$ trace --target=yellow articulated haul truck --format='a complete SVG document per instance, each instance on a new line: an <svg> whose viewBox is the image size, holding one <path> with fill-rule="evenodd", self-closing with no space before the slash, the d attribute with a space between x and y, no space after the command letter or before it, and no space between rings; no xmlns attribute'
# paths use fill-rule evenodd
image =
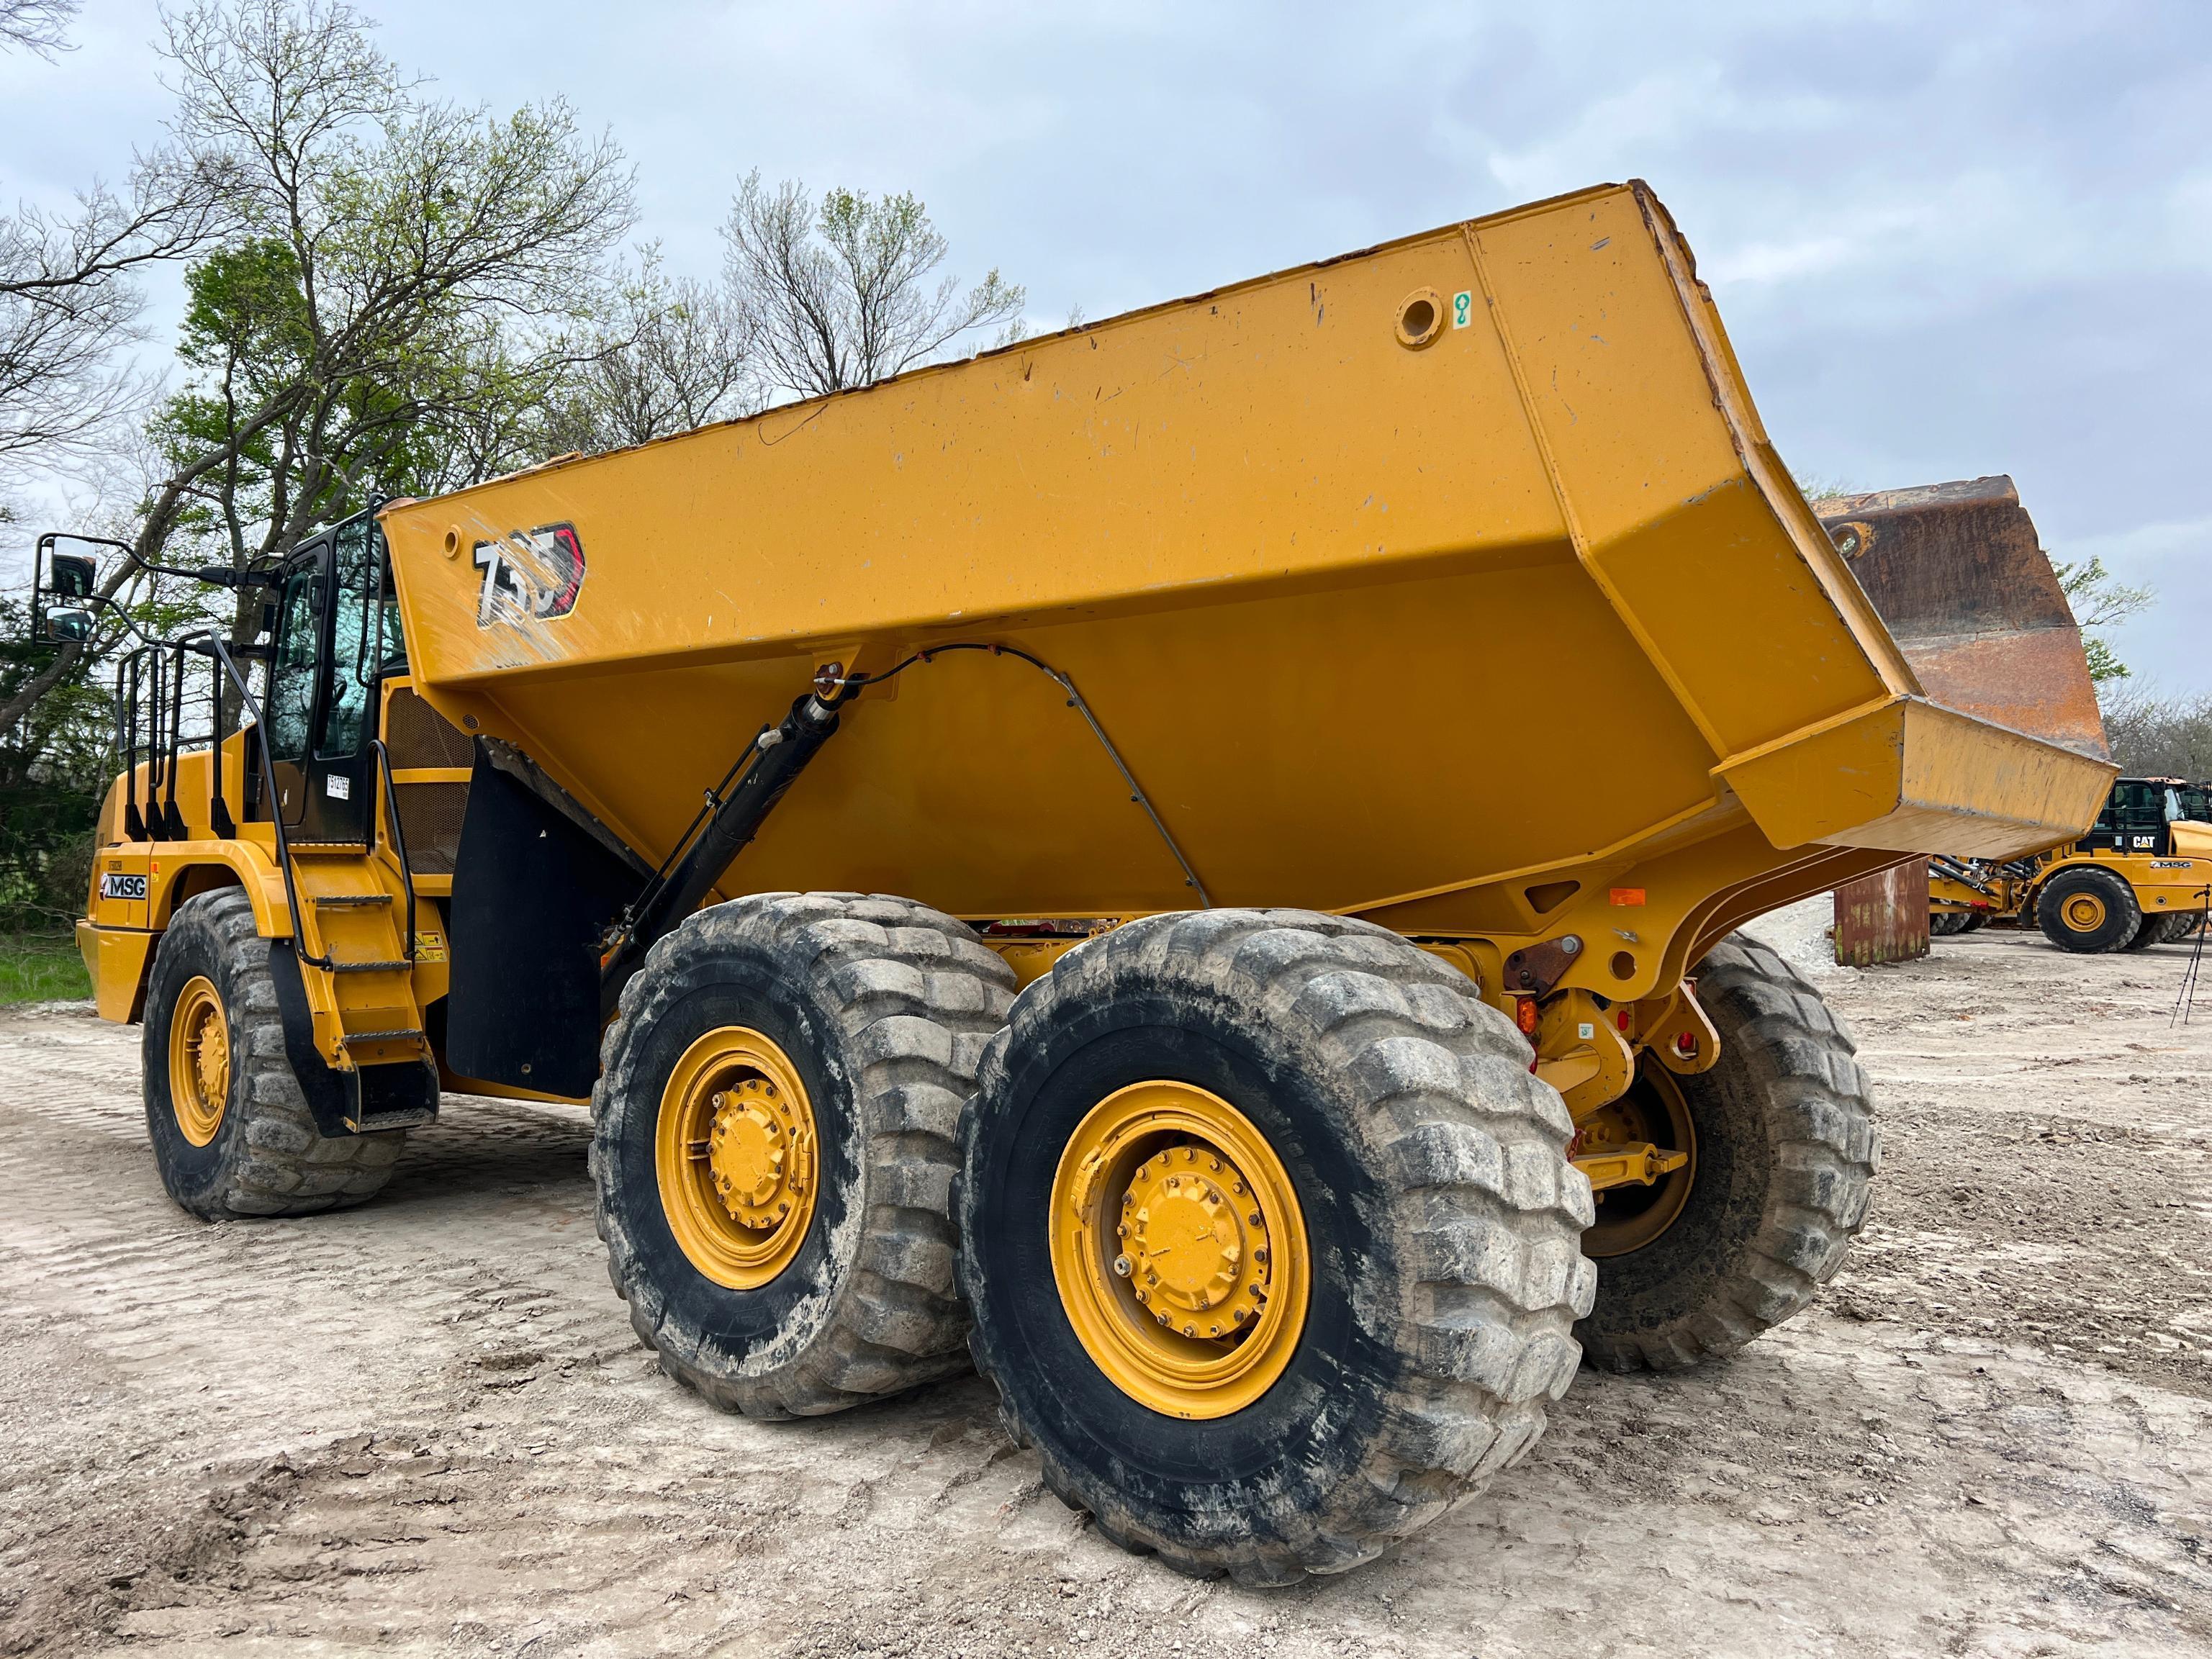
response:
<svg viewBox="0 0 2212 1659"><path fill-rule="evenodd" d="M1994 921L2034 926L2055 945L2078 953L2111 952L2185 940L2202 930L2212 897L2212 789L2174 777L2122 777L2113 783L2105 808L2086 836L2033 857L2000 863L1937 858L1930 862L1930 931L1939 933L1965 933Z"/></svg>
<svg viewBox="0 0 2212 1659"><path fill-rule="evenodd" d="M1522 1456L1579 1364L1673 1367L1733 1351L1807 1304L1859 1228L1879 1157L1866 1084L1844 1032L1783 959L1733 931L1764 910L1934 849L1999 860L2081 831L2104 801L2112 767L1930 695L1771 449L1688 249L1649 191L1599 188L623 453L570 461L347 521L307 544L276 579L265 692L215 755L178 740L210 678L235 710L252 678L209 636L149 653L126 674L125 770L106 809L84 943L106 1018L143 1021L148 1125L169 1192L203 1216L298 1213L365 1197L447 1092L592 1100L599 1225L635 1328L670 1372L718 1404L763 1418L830 1412L977 1364L1054 1489L1116 1540L1188 1571L1279 1584L1368 1559Z"/></svg>

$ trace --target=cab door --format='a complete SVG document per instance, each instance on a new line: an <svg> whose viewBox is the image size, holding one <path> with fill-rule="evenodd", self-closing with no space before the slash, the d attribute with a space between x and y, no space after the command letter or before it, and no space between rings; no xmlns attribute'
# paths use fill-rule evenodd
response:
<svg viewBox="0 0 2212 1659"><path fill-rule="evenodd" d="M371 749L377 686L386 657L396 653L397 613L388 599L380 532L365 513L303 545L284 574L267 711L279 809L295 843L369 843L376 777Z"/></svg>
<svg viewBox="0 0 2212 1659"><path fill-rule="evenodd" d="M272 771L270 810L290 830L301 824L308 799L307 766L315 721L325 640L326 538L319 537L300 550L283 569L264 713Z"/></svg>

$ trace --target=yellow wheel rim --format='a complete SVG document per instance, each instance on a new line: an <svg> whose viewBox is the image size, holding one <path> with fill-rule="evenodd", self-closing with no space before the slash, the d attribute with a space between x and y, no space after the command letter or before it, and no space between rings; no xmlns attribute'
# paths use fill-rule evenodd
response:
<svg viewBox="0 0 2212 1659"><path fill-rule="evenodd" d="M168 1032L170 1098L179 1129L187 1141L197 1147L209 1146L219 1131L226 1109L231 1074L230 1045L227 1018L218 990L206 976L191 978L181 990Z"/></svg>
<svg viewBox="0 0 2212 1659"><path fill-rule="evenodd" d="M1594 1259L1622 1255L1653 1244L1679 1218L1692 1191L1698 1168L1697 1135L1677 1077L1647 1057L1626 1095L1604 1107L1580 1127L1572 1149L1577 1152L1594 1152L1608 1145L1651 1144L1664 1151L1686 1151L1690 1160L1650 1187L1632 1185L1611 1188L1598 1195L1595 1221L1582 1237L1583 1253Z"/></svg>
<svg viewBox="0 0 2212 1659"><path fill-rule="evenodd" d="M749 1028L725 1027L702 1036L682 1055L664 1091L656 1125L656 1173L663 1210L677 1243L694 1267L713 1282L737 1291L768 1285L790 1264L805 1242L816 1206L818 1155L816 1127L807 1092L790 1060L771 1039Z"/></svg>
<svg viewBox="0 0 2212 1659"><path fill-rule="evenodd" d="M2066 896L2061 905L2061 918L2070 932L2085 934L2095 932L2106 922L2107 912L2104 900L2094 892L2078 891Z"/></svg>
<svg viewBox="0 0 2212 1659"><path fill-rule="evenodd" d="M1286 1170L1255 1125L1227 1101L1192 1085L1160 1081L1136 1084L1111 1094L1086 1115L1065 1148L1054 1180L1048 1226L1051 1261L1060 1302L1085 1351L1121 1391L1160 1414L1192 1419L1225 1417L1259 1399L1281 1376L1296 1349L1306 1315L1312 1275L1304 1219Z"/></svg>

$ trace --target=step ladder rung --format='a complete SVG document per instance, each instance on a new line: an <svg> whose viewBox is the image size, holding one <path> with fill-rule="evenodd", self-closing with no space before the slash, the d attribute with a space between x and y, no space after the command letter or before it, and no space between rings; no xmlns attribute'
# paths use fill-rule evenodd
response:
<svg viewBox="0 0 2212 1659"><path fill-rule="evenodd" d="M426 1033L419 1029L395 1029L392 1030L343 1033L341 1040L348 1045L376 1042L425 1041Z"/></svg>
<svg viewBox="0 0 2212 1659"><path fill-rule="evenodd" d="M356 1133L371 1133L424 1125L436 1121L437 1113L434 1109L415 1108L388 1112L371 1114L358 1121Z"/></svg>
<svg viewBox="0 0 2212 1659"><path fill-rule="evenodd" d="M310 896L312 903L319 907L354 907L389 906L393 901L388 893L368 894L318 894Z"/></svg>
<svg viewBox="0 0 2212 1659"><path fill-rule="evenodd" d="M404 959L385 961L375 960L333 962L326 970L334 973L362 973L411 969L414 964Z"/></svg>

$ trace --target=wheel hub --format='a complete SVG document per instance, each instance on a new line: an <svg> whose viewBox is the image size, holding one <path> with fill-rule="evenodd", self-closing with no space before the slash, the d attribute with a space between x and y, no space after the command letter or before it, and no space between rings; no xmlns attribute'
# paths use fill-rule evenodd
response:
<svg viewBox="0 0 2212 1659"><path fill-rule="evenodd" d="M170 1094L178 1127L190 1145L208 1146L218 1132L225 1112L231 1077L231 1053L227 1017L217 989L206 976L194 976L179 993L170 1031Z"/></svg>
<svg viewBox="0 0 2212 1659"><path fill-rule="evenodd" d="M1640 1066L1628 1093L1580 1121L1569 1154L1578 1161L1626 1157L1632 1149L1640 1169L1636 1178L1598 1191L1595 1220L1582 1237L1583 1253L1597 1260L1629 1254L1655 1243L1677 1219L1686 1206L1697 1178L1697 1139L1679 1080L1648 1057Z"/></svg>
<svg viewBox="0 0 2212 1659"><path fill-rule="evenodd" d="M1217 1154L1188 1141L1164 1149L1134 1170L1121 1204L1127 1220L1121 1228L1138 1300L1150 1308L1158 1322L1178 1326L1185 1336L1231 1337L1264 1305L1270 1238L1265 1218L1240 1170Z"/></svg>
<svg viewBox="0 0 2212 1659"><path fill-rule="evenodd" d="M1061 1304L1085 1351L1114 1386L1152 1411L1188 1419L1224 1417L1259 1399L1290 1366L1303 1328L1312 1274L1303 1215L1287 1171L1260 1130L1229 1102L1193 1085L1164 1081L1130 1085L1103 1099L1075 1129L1059 1158L1048 1220L1052 1267Z"/></svg>
<svg viewBox="0 0 2212 1659"><path fill-rule="evenodd" d="M767 1228L788 1213L793 1202L806 1190L809 1172L799 1167L797 1139L790 1105L766 1078L751 1077L713 1097L714 1115L708 1162L723 1206L732 1219L749 1228Z"/></svg>
<svg viewBox="0 0 2212 1659"><path fill-rule="evenodd" d="M707 1279L732 1290L754 1290L771 1281L795 1260L808 1235L817 1195L817 1145L807 1091L791 1060L773 1041L759 1031L732 1026L709 1031L696 1040L678 1062L665 1087L655 1130L656 1172L663 1215L684 1256Z"/></svg>
<svg viewBox="0 0 2212 1659"><path fill-rule="evenodd" d="M2105 906L2100 898L2090 893L2076 893L2068 896L2063 908L2063 916L2068 927L2078 933L2092 933L2101 926L2105 919Z"/></svg>

